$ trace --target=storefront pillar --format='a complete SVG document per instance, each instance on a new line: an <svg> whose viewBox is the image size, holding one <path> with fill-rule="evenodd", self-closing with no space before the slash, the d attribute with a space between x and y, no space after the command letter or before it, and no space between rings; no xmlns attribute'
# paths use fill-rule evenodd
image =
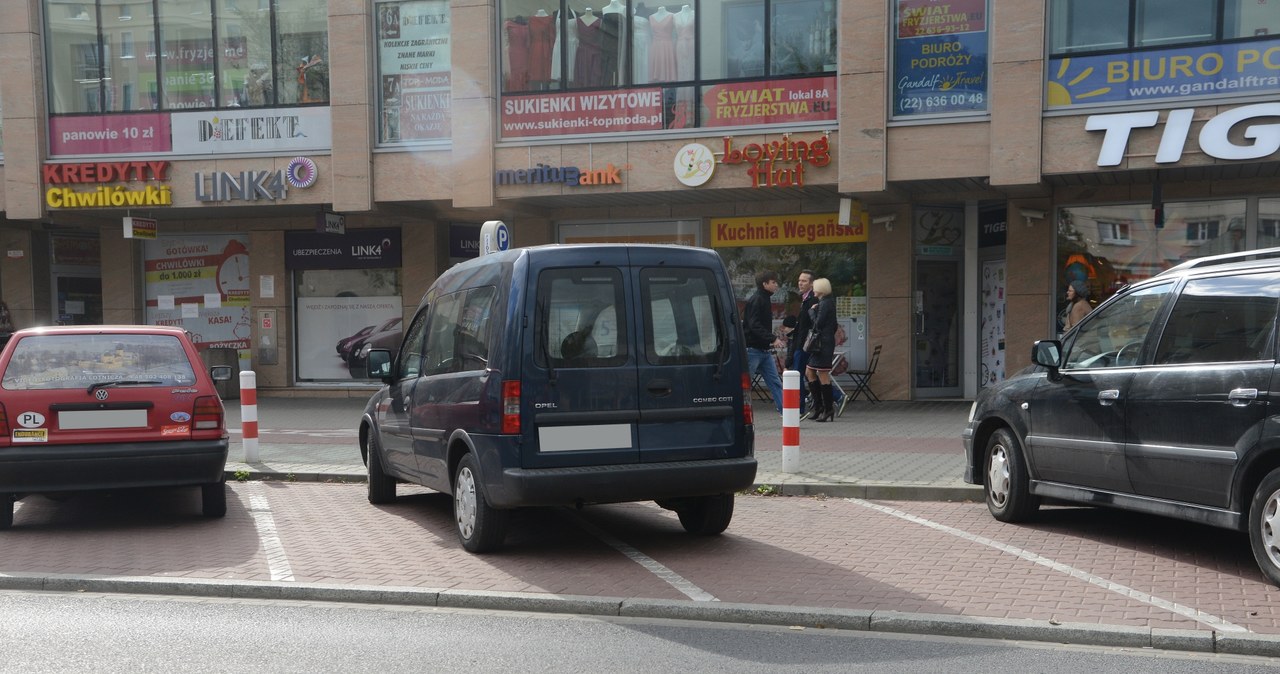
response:
<svg viewBox="0 0 1280 674"><path fill-rule="evenodd" d="M1052 259L1056 234L1052 203L1047 200L1009 201L1007 216L1008 225L1006 254L1008 283L1007 288L1006 352L1007 356L1006 373L1016 372L1030 364L1030 350L1035 341L1056 336L1051 333L1053 308L1056 291L1053 287L1055 275ZM1045 213L1045 217L1037 219L1024 216L1023 211Z"/></svg>
<svg viewBox="0 0 1280 674"><path fill-rule="evenodd" d="M896 204L886 208L872 209L872 222L868 240L868 291L870 334L868 348L882 347L875 383L876 394L885 400L909 400L911 395L913 315L911 303L912 243L912 218L910 204Z"/></svg>

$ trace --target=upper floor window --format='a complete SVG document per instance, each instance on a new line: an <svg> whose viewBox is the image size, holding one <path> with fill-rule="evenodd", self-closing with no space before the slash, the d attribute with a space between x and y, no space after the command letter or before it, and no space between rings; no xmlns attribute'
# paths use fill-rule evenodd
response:
<svg viewBox="0 0 1280 674"><path fill-rule="evenodd" d="M1275 35L1280 31L1280 13L1274 5L1256 0L1052 0L1049 25L1051 53L1055 55L1088 53L1211 43L1219 41Z"/></svg>
<svg viewBox="0 0 1280 674"><path fill-rule="evenodd" d="M1099 221L1098 224L1100 241L1103 243L1130 243L1130 226L1126 223Z"/></svg>
<svg viewBox="0 0 1280 674"><path fill-rule="evenodd" d="M1187 235L1187 241L1193 243L1198 242L1202 242L1217 238L1219 234L1219 222L1216 220L1203 220L1199 221L1188 221L1186 229Z"/></svg>
<svg viewBox="0 0 1280 674"><path fill-rule="evenodd" d="M95 113L291 105L329 102L327 16L312 0L160 2L149 0L99 0L69 5L55 0L44 0L50 113L57 114Z"/></svg>

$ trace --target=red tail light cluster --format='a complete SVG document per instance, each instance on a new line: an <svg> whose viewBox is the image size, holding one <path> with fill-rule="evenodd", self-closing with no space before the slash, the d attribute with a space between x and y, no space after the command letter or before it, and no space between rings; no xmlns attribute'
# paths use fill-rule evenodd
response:
<svg viewBox="0 0 1280 674"><path fill-rule="evenodd" d="M1 403L0 405L0 436L1 436L7 439L10 434L10 427L6 409Z"/></svg>
<svg viewBox="0 0 1280 674"><path fill-rule="evenodd" d="M222 431L225 422L223 405L217 396L202 396L195 399L192 428L193 431Z"/></svg>
<svg viewBox="0 0 1280 674"><path fill-rule="evenodd" d="M511 380L502 382L502 434L519 434L521 430L520 407L521 386L519 380Z"/></svg>
<svg viewBox="0 0 1280 674"><path fill-rule="evenodd" d="M751 382L749 373L743 372L742 377L743 401L744 424L753 425L754 422L753 411L751 403Z"/></svg>

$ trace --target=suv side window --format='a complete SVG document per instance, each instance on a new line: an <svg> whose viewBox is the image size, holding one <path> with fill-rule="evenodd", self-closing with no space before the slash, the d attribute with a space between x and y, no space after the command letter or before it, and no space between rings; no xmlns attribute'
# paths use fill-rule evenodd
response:
<svg viewBox="0 0 1280 674"><path fill-rule="evenodd" d="M495 287L479 287L467 292L453 341L455 349L454 359L457 371L485 370L488 366L490 325L496 291Z"/></svg>
<svg viewBox="0 0 1280 674"><path fill-rule="evenodd" d="M430 308L427 323L428 328L424 353L422 375L429 375L449 372L454 370L454 330L457 325L466 292L456 292L437 298Z"/></svg>
<svg viewBox="0 0 1280 674"><path fill-rule="evenodd" d="M648 362L657 365L690 364L712 364L722 360L723 336L716 299L717 285L711 272L706 270L661 268L644 270L641 275L641 293L645 315L645 351Z"/></svg>
<svg viewBox="0 0 1280 674"><path fill-rule="evenodd" d="M1178 298L1162 335L1155 359L1156 364L1231 362L1266 360L1271 357L1278 298L1280 294L1280 274L1253 274L1196 279L1188 282Z"/></svg>
<svg viewBox="0 0 1280 674"><path fill-rule="evenodd" d="M424 310L415 317L406 335L401 349L397 375L397 379L404 379L419 376L421 372L423 340L425 333L425 328L428 311Z"/></svg>
<svg viewBox="0 0 1280 674"><path fill-rule="evenodd" d="M1077 331L1069 348L1064 368L1095 368L1128 367L1137 364L1145 340L1157 313L1173 287L1173 283L1165 283L1132 292L1108 304L1086 318Z"/></svg>
<svg viewBox="0 0 1280 674"><path fill-rule="evenodd" d="M623 278L620 270L608 268L569 268L545 270L539 275L535 327L537 338L536 360L539 366L558 368L608 367L624 364L628 357L628 328L626 316Z"/></svg>

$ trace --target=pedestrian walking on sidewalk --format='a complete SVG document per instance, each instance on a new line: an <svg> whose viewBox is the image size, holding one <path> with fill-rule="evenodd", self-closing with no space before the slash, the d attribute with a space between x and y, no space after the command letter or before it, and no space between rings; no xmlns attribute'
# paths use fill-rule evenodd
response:
<svg viewBox="0 0 1280 674"><path fill-rule="evenodd" d="M812 293L813 270L805 269L799 273L796 283L800 299L800 306L796 317L795 329L788 343L785 361L788 368L800 373L800 394L802 419L806 414L805 403L809 393L804 375L809 356L802 347L811 329L810 311L819 299Z"/></svg>
<svg viewBox="0 0 1280 674"><path fill-rule="evenodd" d="M782 382L771 349L785 345L774 333L772 323L771 297L779 288L779 277L775 271L760 271L756 276L757 289L746 302L743 309L743 327L747 349L749 372L761 376L772 397L776 409L780 415L782 411Z"/></svg>
<svg viewBox="0 0 1280 674"><path fill-rule="evenodd" d="M810 418L819 422L833 421L836 410L831 381L831 372L835 348L837 323L834 299L831 295L832 289L829 279L819 278L813 282L813 290L818 301L811 310L811 329L812 339L806 338L809 342L806 348L809 358L805 373L809 388L814 392L814 411Z"/></svg>

